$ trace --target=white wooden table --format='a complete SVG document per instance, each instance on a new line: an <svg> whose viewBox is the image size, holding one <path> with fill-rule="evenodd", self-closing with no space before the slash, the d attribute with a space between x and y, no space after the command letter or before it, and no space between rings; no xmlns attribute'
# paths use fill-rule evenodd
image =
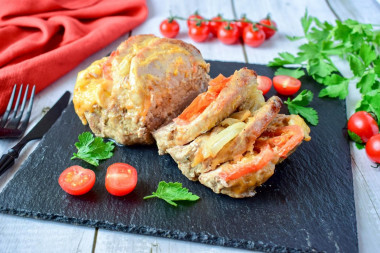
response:
<svg viewBox="0 0 380 253"><path fill-rule="evenodd" d="M104 56L116 48L119 43L126 39L131 35L149 33L159 35L159 23L168 16L170 11L177 15L186 16L197 10L206 17L211 17L221 12L226 18L238 18L244 13L253 20L260 20L269 12L277 23L279 31L273 38L266 42L259 48L246 47L240 44L229 46L224 45L214 38L204 43L194 43L188 38L186 24L180 21L181 31L177 38L192 43L199 48L204 58L210 60L233 61L251 63L266 64L280 52L286 51L295 53L299 42L289 42L284 36L289 35L302 35L300 20L307 7L309 14L317 17L321 20L332 22L336 19L344 20L350 18L363 22L375 24L380 24L380 4L374 0L314 0L262 0L258 1L240 0L185 1L163 0L148 0L149 12L148 18L143 24L85 60L77 67L37 95L35 101L29 129L41 118L43 108L52 106L61 95L67 90L73 91L77 73L88 66L91 62ZM144 236L64 224L0 214L0 252L181 252L244 252L239 249L225 248L148 236ZM380 246L380 169L373 169L363 150L359 151L351 144L352 161L359 246L360 252L379 252ZM0 191L9 182L22 163L34 149L39 141L34 141L27 146L14 166L0 178ZM360 98L359 94L351 83L350 93L347 99L347 114L352 115L355 105ZM7 140L0 140L0 153L7 151L17 141ZM346 66L341 66L341 73L350 75Z"/></svg>

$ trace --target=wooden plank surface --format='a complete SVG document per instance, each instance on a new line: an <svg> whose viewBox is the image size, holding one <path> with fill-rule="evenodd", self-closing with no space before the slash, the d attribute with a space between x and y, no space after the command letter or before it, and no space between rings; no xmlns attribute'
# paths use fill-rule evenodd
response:
<svg viewBox="0 0 380 253"><path fill-rule="evenodd" d="M246 55L249 62L265 64L281 51L295 52L299 42L288 42L284 35L300 35L301 28L299 20L307 6L310 14L316 16L322 20L333 21L336 15L341 19L351 18L375 24L380 24L379 5L375 0L357 1L353 0L305 1L298 0L294 1L266 0L252 2L248 0L231 1L227 0L199 1L180 1L168 0L154 1L148 1L150 14L146 22L132 32L133 34L150 33L160 35L158 28L160 22L169 15L169 11L180 16L187 16L197 9L206 17L211 17L221 12L226 18L239 17L244 12L253 20L258 20L270 12L279 27L279 32L270 40L257 49L245 47ZM91 252L94 243L95 229L29 219L0 214L0 252ZM359 248L361 252L376 252L380 247L380 170L373 169L364 152L356 149L352 146L354 184L358 226ZM103 230L98 230L96 238L95 252L180 252L246 252L242 250L235 250L160 238L122 233ZM66 90L73 90L77 73L95 60L100 58L112 51L122 41L128 38L127 34L110 45L91 56L76 68L37 95L34 106L29 129L40 119L42 108L51 106ZM198 47L205 59L245 62L244 50L241 44L230 46L224 45L214 38L204 43L194 43L188 38L186 25L184 21L180 21L181 32L178 38L191 43ZM0 191L12 177L22 162L33 150L38 142L34 142L28 145L13 168L0 178ZM352 114L356 103L360 98L352 83L347 101L347 115ZM0 140L0 152L4 153L8 149L13 146L16 141ZM348 73L347 69L343 69L343 73Z"/></svg>

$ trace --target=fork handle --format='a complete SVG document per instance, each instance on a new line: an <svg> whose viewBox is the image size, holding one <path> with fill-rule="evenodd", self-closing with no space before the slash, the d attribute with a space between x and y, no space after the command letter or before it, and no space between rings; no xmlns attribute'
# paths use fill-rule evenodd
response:
<svg viewBox="0 0 380 253"><path fill-rule="evenodd" d="M5 154L1 157L0 162L0 176L8 169L13 165L15 161L19 156L19 154L23 148L30 140L23 141L23 140L16 144L16 145L7 151L9 152Z"/></svg>

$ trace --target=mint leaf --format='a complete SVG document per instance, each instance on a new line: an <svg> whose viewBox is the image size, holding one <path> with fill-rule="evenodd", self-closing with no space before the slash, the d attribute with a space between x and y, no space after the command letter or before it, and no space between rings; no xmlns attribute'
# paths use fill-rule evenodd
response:
<svg viewBox="0 0 380 253"><path fill-rule="evenodd" d="M295 98L292 101L289 97L287 101L283 102L288 105L288 109L291 114L297 114L301 116L306 119L309 123L313 125L317 125L319 120L317 112L312 108L310 107L304 107L306 106L310 103L313 97L313 93L312 92L308 90L304 90Z"/></svg>
<svg viewBox="0 0 380 253"><path fill-rule="evenodd" d="M280 68L276 70L275 75L282 75L291 76L297 79L305 75L305 72L302 70L298 68L299 69L290 69Z"/></svg>
<svg viewBox="0 0 380 253"><path fill-rule="evenodd" d="M199 196L192 194L187 188L183 188L181 183L177 182L170 182L168 183L164 181L160 181L158 185L156 192L153 192L152 195L146 196L142 199L147 199L156 197L164 200L168 203L174 206L178 206L176 205L178 204L173 201L180 201L184 200L189 201L195 201L199 199Z"/></svg>
<svg viewBox="0 0 380 253"><path fill-rule="evenodd" d="M94 137L90 132L84 132L78 136L79 142L76 142L75 145L79 151L77 153L73 153L73 157L70 158L73 159L77 158L81 159L95 166L99 166L99 160L103 160L112 157L113 153L112 152L114 148L114 144L111 142L104 143L102 138L98 137Z"/></svg>
<svg viewBox="0 0 380 253"><path fill-rule="evenodd" d="M357 143L363 143L362 139L355 133L349 130L348 129L348 134L351 139L352 140Z"/></svg>

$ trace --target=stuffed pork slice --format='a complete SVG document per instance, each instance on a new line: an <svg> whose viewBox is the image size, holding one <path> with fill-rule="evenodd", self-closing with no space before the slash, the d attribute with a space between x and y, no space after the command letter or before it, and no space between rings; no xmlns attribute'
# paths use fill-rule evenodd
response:
<svg viewBox="0 0 380 253"><path fill-rule="evenodd" d="M255 72L246 68L242 68L234 73L233 75L227 78L221 75L210 81L208 91L198 95L188 107L176 118L170 123L154 132L153 135L156 140L160 154L164 154L168 148L189 143L202 134L208 131L215 126L232 113L237 110L252 110L259 107L265 102L261 92L257 88L257 76Z"/></svg>
<svg viewBox="0 0 380 253"><path fill-rule="evenodd" d="M241 198L255 196L255 188L266 182L274 173L275 169L275 165L282 161L295 151L297 147L301 144L303 140L310 141L310 130L304 121L297 115L281 115L277 116L266 130L255 142L253 152L249 151L238 161L227 162L221 165L214 170L201 174L198 179L201 183L210 188L216 193L220 193L228 195L235 198Z"/></svg>
<svg viewBox="0 0 380 253"><path fill-rule="evenodd" d="M167 123L182 112L185 107L200 93L206 90L209 79L208 73L209 65L203 59L200 53L194 46L175 39L159 38L152 35L138 35L130 38L124 42L108 57L96 62L85 70L79 73L74 92L74 104L76 112L84 124L88 122L92 131L98 136L111 138L122 144L128 145L135 144L149 144L154 142L151 133L162 125Z"/></svg>

